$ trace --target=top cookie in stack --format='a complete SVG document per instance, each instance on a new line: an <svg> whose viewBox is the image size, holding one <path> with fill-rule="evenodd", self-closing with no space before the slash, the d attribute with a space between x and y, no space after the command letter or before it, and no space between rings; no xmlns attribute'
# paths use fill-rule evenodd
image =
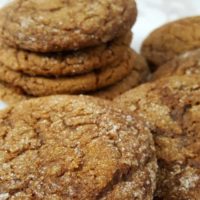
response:
<svg viewBox="0 0 200 200"><path fill-rule="evenodd" d="M31 0L27 1L23 0L16 0L1 11L0 67L0 81L14 87L18 88L27 95L34 96L41 96L57 94L78 94L91 92L95 92L100 89L117 84L128 76L132 72L138 73L138 69L134 66L136 54L131 50L130 45L132 37L131 28L135 22L137 14L136 4L134 0L105 0L101 1L85 0L68 0L64 1L60 0ZM143 80L147 73L141 73L141 77L137 78L136 85ZM143 71L147 72L149 68L145 67Z"/></svg>
<svg viewBox="0 0 200 200"><path fill-rule="evenodd" d="M68 0L64 1L60 0L31 0L27 1L23 0L17 0L8 7L7 17L4 22L3 36L7 44L11 45L11 46L37 52L54 52L80 49L91 46L98 45L105 43L127 32L133 24L136 18L136 7L133 0L123 1L125 0L105 0L101 1L85 0Z"/></svg>

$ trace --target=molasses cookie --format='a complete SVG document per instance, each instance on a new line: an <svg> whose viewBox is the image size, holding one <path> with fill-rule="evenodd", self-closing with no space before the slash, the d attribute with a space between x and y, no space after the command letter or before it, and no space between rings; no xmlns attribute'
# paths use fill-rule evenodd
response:
<svg viewBox="0 0 200 200"><path fill-rule="evenodd" d="M24 95L20 89L18 88L13 88L8 85L4 84L0 82L0 101L2 101L8 105L11 105L21 101L24 100L28 99L28 97Z"/></svg>
<svg viewBox="0 0 200 200"><path fill-rule="evenodd" d="M151 200L154 192L156 171L157 168L153 140L148 128L137 118L132 117L129 112L124 112L106 101L90 97L78 96L63 96L65 95L40 98L22 102L0 113L0 195L1 199L12 200L26 199L27 200L37 200L41 199L48 200L79 200L83 199L92 200L96 199L107 200L119 200L123 199L130 200Z"/></svg>
<svg viewBox="0 0 200 200"><path fill-rule="evenodd" d="M198 200L200 196L200 114L200 81L199 76L175 76L166 78L150 83L145 84L124 94L115 100L118 105L131 111L135 114L143 118L154 134L156 148L159 167L157 190L155 197L155 199L174 200Z"/></svg>
<svg viewBox="0 0 200 200"><path fill-rule="evenodd" d="M103 68L117 61L120 62L124 57L124 55L127 50L132 38L132 34L130 31L127 35L123 36L112 41L95 47L85 49L78 51L69 52L51 53L35 53L28 51L23 50L15 49L6 45L1 41L0 44L0 62L2 63L12 70L22 72L31 75L55 76L62 75L77 75L90 72L95 69Z"/></svg>
<svg viewBox="0 0 200 200"><path fill-rule="evenodd" d="M84 1L80 0L72 0L66 1L58 0L54 1L50 0L16 0L10 4L7 8L3 10L4 14L2 26L2 36L7 44L16 48L39 52L54 52L68 50L75 50L108 42L117 37L124 34L130 30L135 21L137 14L135 0L95 0L97 1L89 0Z"/></svg>
<svg viewBox="0 0 200 200"><path fill-rule="evenodd" d="M98 97L107 99L111 100L129 90L137 86L141 83L147 80L148 75L150 74L148 65L143 57L135 52L135 59L132 72L126 77L121 81L113 85L96 92L92 93L93 96L97 96Z"/></svg>
<svg viewBox="0 0 200 200"><path fill-rule="evenodd" d="M142 48L142 53L147 59L154 69L154 70L159 67L159 66L172 59L176 56L188 51L200 48L200 16L196 16L198 17L191 17L183 19L173 22L167 24L157 29L149 35L147 39L144 42Z"/></svg>
<svg viewBox="0 0 200 200"><path fill-rule="evenodd" d="M91 91L97 90L104 87L111 85L121 80L125 77L132 71L134 63L134 53L130 48L126 53L126 55L123 60L119 64L112 66L108 66L107 68L86 74L78 76L68 77L61 77L59 78L53 77L31 76L25 74L21 72L16 72L10 69L6 66L2 64L0 66L0 80L15 87L20 88L25 94L35 96L43 96L57 94L78 94Z"/></svg>
<svg viewBox="0 0 200 200"><path fill-rule="evenodd" d="M192 51L190 51L178 56L172 60L161 66L159 68L153 75L152 78L152 80L158 79L166 76L179 75L193 75L197 74L200 75L200 49Z"/></svg>

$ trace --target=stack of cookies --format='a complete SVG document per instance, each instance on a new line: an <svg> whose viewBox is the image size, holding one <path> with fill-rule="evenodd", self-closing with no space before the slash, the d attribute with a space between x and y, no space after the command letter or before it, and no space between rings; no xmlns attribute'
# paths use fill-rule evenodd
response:
<svg viewBox="0 0 200 200"><path fill-rule="evenodd" d="M136 5L134 0L111 0L95 1L91 0L83 1L63 1L59 0L27 1L15 0L1 11L0 69L0 81L12 88L15 88L26 96L35 96L33 97L61 94L88 94L100 96L111 99L142 82L148 74L148 68L146 64L130 47L132 37L131 28L135 21L137 14ZM138 65L137 63L143 63Z"/></svg>

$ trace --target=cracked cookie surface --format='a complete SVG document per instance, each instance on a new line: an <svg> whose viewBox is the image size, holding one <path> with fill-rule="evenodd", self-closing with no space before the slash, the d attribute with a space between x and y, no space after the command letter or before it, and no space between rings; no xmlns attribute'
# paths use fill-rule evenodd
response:
<svg viewBox="0 0 200 200"><path fill-rule="evenodd" d="M3 41L0 42L0 62L8 67L13 70L25 73L31 75L55 76L62 75L77 75L90 72L93 70L103 68L115 62L119 62L123 59L124 55L127 50L132 38L132 33L130 32L124 36L123 36L105 44L95 47L85 49L78 51L69 52L51 53L36 53L28 51L16 49L5 45Z"/></svg>
<svg viewBox="0 0 200 200"><path fill-rule="evenodd" d="M151 80L155 80L163 77L177 75L200 75L200 49L198 49L196 50L190 51L180 55L181 56L178 56L172 60L161 66L159 68L153 75Z"/></svg>
<svg viewBox="0 0 200 200"><path fill-rule="evenodd" d="M134 66L132 72L126 77L121 81L113 85L98 91L90 94L93 96L96 96L102 98L112 100L118 96L137 86L143 82L146 81L150 73L148 65L145 59L140 55L135 52L134 51L135 57L135 58L133 66Z"/></svg>
<svg viewBox="0 0 200 200"><path fill-rule="evenodd" d="M157 29L150 34L144 42L142 46L142 53L146 58L152 66L153 70L157 69L159 66L172 59L176 56L186 52L192 50L200 48L200 16L196 16L198 17L191 17L172 22L165 25Z"/></svg>
<svg viewBox="0 0 200 200"><path fill-rule="evenodd" d="M175 76L161 79L152 83L145 84L124 94L115 100L115 103L139 116L143 118L153 133L156 147L159 169L157 191L154 199L177 200L195 200L199 199L200 193L200 143L200 83L199 76Z"/></svg>
<svg viewBox="0 0 200 200"><path fill-rule="evenodd" d="M48 77L50 78L39 76L30 76L23 73L13 71L8 68L2 64L0 64L0 80L15 87L20 88L25 94L35 96L43 96L57 94L74 94L83 93L96 90L113 84L121 80L125 77L132 71L134 63L134 53L130 48L126 53L124 60L115 66L109 66L105 69L99 70L83 75L70 77L71 76L62 77L58 78L54 77Z"/></svg>
<svg viewBox="0 0 200 200"><path fill-rule="evenodd" d="M25 101L0 113L0 197L9 200L19 200L23 199L30 200L59 200L84 199L91 200L98 199L105 200L120 199L133 200L151 200L155 186L156 167L155 151L152 137L148 128L137 118L132 117L129 112L124 112L106 101L95 98L83 96L62 96L54 96Z"/></svg>
<svg viewBox="0 0 200 200"><path fill-rule="evenodd" d="M54 52L66 50L75 50L90 46L98 45L102 43L105 43L125 33L130 30L135 21L137 14L135 0L99 0L95 1L91 0L70 0L66 1L58 0L16 0L10 4L7 8L3 10L4 14L2 26L2 35L6 43L14 47L39 52Z"/></svg>

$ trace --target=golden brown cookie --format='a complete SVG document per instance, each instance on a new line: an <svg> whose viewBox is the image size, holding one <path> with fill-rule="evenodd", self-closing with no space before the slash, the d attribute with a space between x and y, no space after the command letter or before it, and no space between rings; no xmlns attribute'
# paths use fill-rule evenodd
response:
<svg viewBox="0 0 200 200"><path fill-rule="evenodd" d="M69 52L51 53L33 53L33 52L16 49L9 47L2 42L0 44L0 62L2 63L11 69L17 71L32 75L54 76L63 75L77 75L90 72L95 69L104 68L109 65L115 62L120 62L124 57L124 55L127 50L132 38L132 34L130 31L128 34L115 40L99 46L85 49L78 51Z"/></svg>
<svg viewBox="0 0 200 200"><path fill-rule="evenodd" d="M127 91L137 86L146 80L149 74L149 68L147 64L145 59L140 55L135 52L135 60L133 65L133 69L131 73L121 81L113 85L98 91L91 94L91 95L111 100L122 94Z"/></svg>
<svg viewBox="0 0 200 200"><path fill-rule="evenodd" d="M168 76L177 75L196 75L194 74L200 75L200 49L192 51L190 51L180 55L181 56L178 56L172 60L161 66L160 66L158 70L153 74L152 79L153 80Z"/></svg>
<svg viewBox="0 0 200 200"><path fill-rule="evenodd" d="M134 23L137 15L135 0L95 0L97 1L89 0L81 1L83 0L70 0L66 1L60 0L16 0L9 5L8 8L3 10L4 13L2 29L2 35L5 40L5 42L11 46L23 49L39 52L54 52L66 50L75 50L108 42L109 41L117 37L126 33Z"/></svg>
<svg viewBox="0 0 200 200"><path fill-rule="evenodd" d="M40 98L22 102L0 114L0 197L5 199L20 200L24 199L29 200L70 200L74 199L79 200L83 199L92 200L97 199L114 200L148 200L152 199L155 186L155 179L157 166L156 161L153 140L148 128L137 118L132 117L129 112L124 112L114 106L109 102L95 98L83 96L63 96L65 95Z"/></svg>
<svg viewBox="0 0 200 200"><path fill-rule="evenodd" d="M113 84L121 80L125 77L132 71L133 67L134 59L134 52L130 49L127 51L123 61L115 66L108 66L107 68L82 75L78 76L57 78L53 77L49 78L46 77L36 76L35 77L27 75L23 73L13 71L6 67L5 65L1 64L0 69L0 80L13 86L13 87L17 87L21 89L24 93L28 95L39 96L43 96L57 94L75 94L87 92L96 90Z"/></svg>
<svg viewBox="0 0 200 200"><path fill-rule="evenodd" d="M149 35L145 41L144 42L142 48L142 54L146 57L148 61L152 66L154 70L159 67L159 66L172 59L176 56L188 51L200 48L200 16L195 16L197 17L191 17L183 19L173 22L167 24L157 29Z"/></svg>
<svg viewBox="0 0 200 200"><path fill-rule="evenodd" d="M173 77L169 77L150 83L145 84L124 94L115 100L115 102L122 107L132 111L134 115L142 117L148 125L154 134L156 148L159 167L157 190L155 197L155 199L161 200L198 200L200 196L200 114L200 76L175 76Z"/></svg>
<svg viewBox="0 0 200 200"><path fill-rule="evenodd" d="M28 96L25 96L19 88L13 88L8 85L4 84L0 82L0 100L4 102L8 105L11 105L21 101L24 100L28 99Z"/></svg>

